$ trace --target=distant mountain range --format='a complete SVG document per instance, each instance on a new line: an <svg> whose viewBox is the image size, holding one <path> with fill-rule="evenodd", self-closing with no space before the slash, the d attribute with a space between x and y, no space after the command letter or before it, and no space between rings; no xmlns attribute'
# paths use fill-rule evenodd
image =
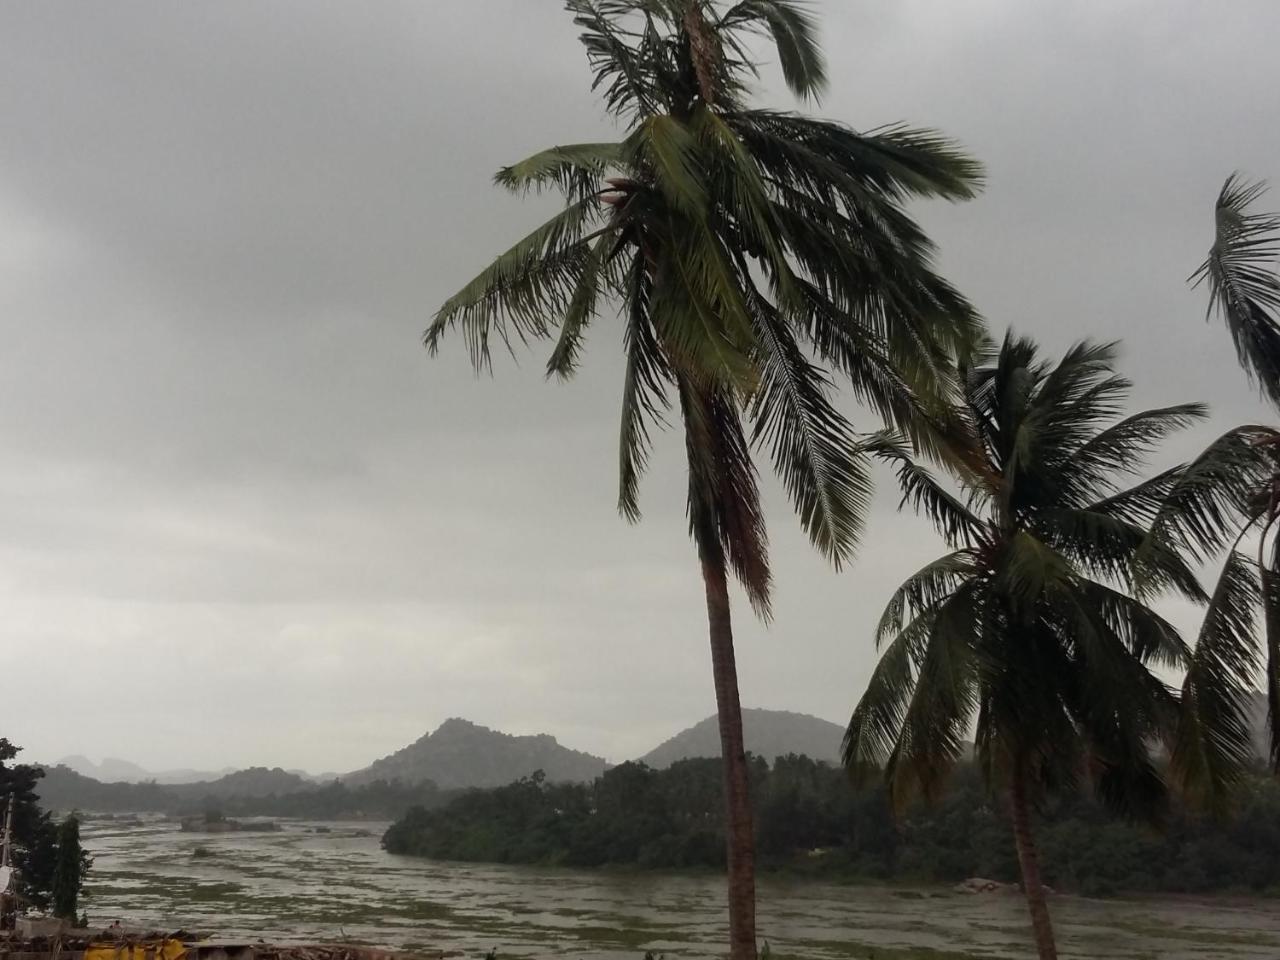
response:
<svg viewBox="0 0 1280 960"><path fill-rule="evenodd" d="M127 761L109 758L97 765L83 757L69 757L47 769L38 793L50 808L95 811L172 811L227 804L242 813L266 813L287 808L368 811L367 803L394 804L411 795L415 803L462 788L501 786L541 769L551 782L591 781L609 766L603 758L567 748L550 735L510 735L455 717L410 745L347 775L312 777L300 771L260 768L218 773L180 770L153 773ZM748 751L771 762L777 757L794 753L837 764L844 730L839 724L804 714L766 709L743 709L744 733ZM720 755L717 719L712 716L680 732L638 759L653 768L664 768L679 760ZM1265 755L1266 698L1259 694L1250 708L1259 757ZM259 803L257 798L273 798L273 804Z"/></svg>
<svg viewBox="0 0 1280 960"><path fill-rule="evenodd" d="M150 771L130 761L107 756L99 764L79 754L59 759L55 765L63 766L83 776L92 778L105 783L117 782L140 783L151 781L162 784L183 784L214 780L222 776L235 772L235 768L227 768L217 771L203 771L191 769L168 770L156 772Z"/></svg>
<svg viewBox="0 0 1280 960"><path fill-rule="evenodd" d="M589 781L603 773L607 766L605 759L561 746L555 738L547 734L518 736L498 732L463 719L451 718L412 744L358 771L342 776L341 781L350 787L382 780L410 785L432 780L441 789L501 786L541 769L549 781Z"/></svg>
<svg viewBox="0 0 1280 960"><path fill-rule="evenodd" d="M805 714L765 709L743 709L744 737L747 751L771 762L777 757L793 753L832 763L838 763L844 728L832 722ZM641 762L658 769L664 768L679 760L702 757L716 757L720 755L720 741L717 717L713 715L677 734L640 758Z"/></svg>

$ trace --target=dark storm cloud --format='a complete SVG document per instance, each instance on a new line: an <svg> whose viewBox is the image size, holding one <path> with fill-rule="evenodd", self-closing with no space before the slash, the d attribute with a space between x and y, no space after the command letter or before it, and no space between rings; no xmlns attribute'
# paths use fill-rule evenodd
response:
<svg viewBox="0 0 1280 960"><path fill-rule="evenodd" d="M492 189L492 170L541 146L609 135L570 22L554 0L465 0L367 4L285 2L0 5L0 318L7 346L0 359L0 594L6 603L0 641L32 679L5 708L5 732L43 758L69 752L122 754L158 766L262 762L344 768L396 747L452 714L516 730L551 730L573 745L622 759L712 710L698 581L684 531L678 438L665 437L644 493L645 523L629 529L613 511L618 362L616 325L600 323L583 377L569 387L543 382L538 354L476 380L457 348L430 362L416 340L436 304L548 208ZM1002 330L1010 323L1059 349L1078 336L1122 337L1140 402L1213 401L1217 416L1178 448L1187 452L1230 423L1261 415L1219 327L1201 324L1202 299L1183 284L1207 245L1211 199L1232 168L1280 178L1280 133L1271 116L1280 69L1270 51L1280 15L1275 3L827 2L820 5L834 84L820 111L863 128L903 119L946 129L989 164L989 190L976 203L919 210L941 243L943 266ZM858 566L837 577L812 555L775 490L772 528L778 587L776 623L767 631L738 613L745 701L844 718L873 662L867 633L889 589L933 548L920 525L879 500ZM192 684L217 688L216 723L157 722L154 699L123 700L106 712L93 705L102 690L158 689L181 701ZM49 721L40 706L51 688L73 705Z"/></svg>

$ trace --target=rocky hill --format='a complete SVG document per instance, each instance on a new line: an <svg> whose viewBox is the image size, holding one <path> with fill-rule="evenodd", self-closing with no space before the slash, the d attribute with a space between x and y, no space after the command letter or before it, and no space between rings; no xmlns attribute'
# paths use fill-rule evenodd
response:
<svg viewBox="0 0 1280 960"><path fill-rule="evenodd" d="M410 784L431 780L442 789L502 786L540 769L550 782L588 781L603 773L607 765L604 759L563 747L550 735L513 736L455 717L446 721L432 733L361 770L345 775L341 779L344 784L356 786L380 780Z"/></svg>
<svg viewBox="0 0 1280 960"><path fill-rule="evenodd" d="M278 768L253 767L231 773L213 780L179 785L171 785L170 789L174 794L185 797L221 799L243 797L261 797L294 793L312 787L312 782L295 773Z"/></svg>
<svg viewBox="0 0 1280 960"><path fill-rule="evenodd" d="M794 753L833 763L839 762L840 748L845 729L834 723L805 714L763 709L743 709L744 734L747 750L771 762L778 756ZM716 757L721 754L717 718L713 715L669 739L639 759L651 767L662 769L679 760L700 757Z"/></svg>

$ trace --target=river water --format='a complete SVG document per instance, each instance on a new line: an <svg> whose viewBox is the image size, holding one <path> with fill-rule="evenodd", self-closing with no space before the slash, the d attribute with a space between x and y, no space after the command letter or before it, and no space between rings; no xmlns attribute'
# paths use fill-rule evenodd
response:
<svg viewBox="0 0 1280 960"><path fill-rule="evenodd" d="M125 922L239 937L329 941L344 938L393 947L442 949L475 958L496 947L499 958L583 958L641 960L647 950L670 958L715 958L724 939L724 897L721 877L569 870L447 863L392 856L379 849L383 824L318 824L286 821L281 832L207 835L181 832L175 822L91 821L84 826L85 845L95 858L86 906L94 923ZM760 936L770 942L773 960L1008 960L1032 956L1023 901L1012 894L966 895L939 888L903 889L763 877L760 884ZM1275 960L1280 957L1280 902L1260 900L1094 900L1056 896L1052 903L1063 958L1125 960Z"/></svg>

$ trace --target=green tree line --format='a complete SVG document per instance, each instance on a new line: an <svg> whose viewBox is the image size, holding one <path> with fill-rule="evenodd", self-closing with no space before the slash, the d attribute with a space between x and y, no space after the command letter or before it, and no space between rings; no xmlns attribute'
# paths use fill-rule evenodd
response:
<svg viewBox="0 0 1280 960"><path fill-rule="evenodd" d="M214 808L228 816L268 816L310 819L395 819L414 806L435 806L453 795L429 781L411 785L380 780L353 787L338 781L262 795L229 795L219 792L205 791L194 785L166 785L153 782L131 783L104 783L62 767L47 768L33 790L46 811L84 810L96 813L162 813L178 816L198 814Z"/></svg>
<svg viewBox="0 0 1280 960"><path fill-rule="evenodd" d="M724 818L720 761L697 758L658 771L636 763L620 764L589 784L551 784L536 775L497 789L469 791L434 809L416 808L389 828L382 841L388 852L447 860L567 866L672 869L723 869L725 860ZM896 816L884 786L855 791L846 771L793 754L768 763L753 756L749 761L760 867L834 879L900 883L954 882L976 876L1016 883L1019 869L1003 803L992 797L973 761L960 761L938 803L914 805ZM1085 791L1058 793L1046 801L1037 817L1046 883L1054 889L1094 896L1128 893L1280 892L1280 784L1259 770L1247 778L1229 815L1213 818L1175 804L1158 825L1118 819Z"/></svg>

